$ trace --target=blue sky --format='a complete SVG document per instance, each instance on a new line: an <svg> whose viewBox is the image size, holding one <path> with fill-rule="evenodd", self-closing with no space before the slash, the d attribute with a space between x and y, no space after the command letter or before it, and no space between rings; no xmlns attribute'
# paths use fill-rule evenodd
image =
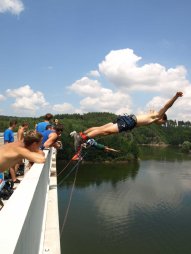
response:
<svg viewBox="0 0 191 254"><path fill-rule="evenodd" d="M191 4L189 0L176 1L172 0L99 0L95 1L87 0L42 0L38 1L26 0L0 0L0 114L18 116L39 116L49 112L54 114L61 113L84 113L92 111L104 111L118 113L142 113L152 109L156 110L179 90L184 92L184 97L178 100L169 112L169 116L173 119L184 120L190 120L191 92L191 85L190 81L191 75L191 53L190 49L191 41L190 29L191 23L191 18L190 14Z"/></svg>

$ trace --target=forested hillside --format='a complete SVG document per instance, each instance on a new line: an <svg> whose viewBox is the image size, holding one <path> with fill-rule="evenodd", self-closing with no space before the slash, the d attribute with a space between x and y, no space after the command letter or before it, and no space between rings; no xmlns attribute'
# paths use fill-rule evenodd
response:
<svg viewBox="0 0 191 254"><path fill-rule="evenodd" d="M117 135L113 135L102 137L97 138L98 142L121 151L120 153L105 153L102 151L95 150L94 148L89 149L86 158L89 160L127 160L139 157L138 156L139 154L138 144L164 144L177 145L181 144L185 141L191 142L191 128L189 122L178 122L180 126L174 121L170 120L166 126L159 126L154 124L150 126L135 128L132 132L122 133ZM64 131L62 135L63 150L58 153L59 158L68 159L74 154L73 141L69 134L72 130L82 131L90 127L102 125L112 121L116 118L116 114L106 113L88 113L83 115L77 114L66 114L54 115L55 118L59 119L60 123L64 124ZM37 118L16 117L0 116L0 131L3 132L9 125L9 121L12 119L18 119L18 126L24 121L29 122L30 129L34 129L35 124L39 122L39 121L43 121L43 117Z"/></svg>

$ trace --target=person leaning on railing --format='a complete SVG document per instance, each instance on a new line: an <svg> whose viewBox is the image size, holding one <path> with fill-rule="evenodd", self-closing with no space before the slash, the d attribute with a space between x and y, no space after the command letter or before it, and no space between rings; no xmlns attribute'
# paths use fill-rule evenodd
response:
<svg viewBox="0 0 191 254"><path fill-rule="evenodd" d="M60 140L59 140L63 131L64 127L62 124L60 124L53 127L51 125L47 125L46 129L42 134L43 136L41 148L42 150L48 148L53 147L57 149L61 149L62 148L62 144Z"/></svg>
<svg viewBox="0 0 191 254"><path fill-rule="evenodd" d="M28 131L25 136L24 138L24 142L17 141L15 142L5 144L0 147L0 172L4 171L20 162L22 159L26 159L32 162L39 163L44 163L45 161L45 157L43 151L39 150L42 140L42 134L38 133L35 131Z"/></svg>

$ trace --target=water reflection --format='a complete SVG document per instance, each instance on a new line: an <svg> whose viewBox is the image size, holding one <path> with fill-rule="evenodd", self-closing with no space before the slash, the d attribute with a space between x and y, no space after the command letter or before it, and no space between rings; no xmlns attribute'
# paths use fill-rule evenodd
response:
<svg viewBox="0 0 191 254"><path fill-rule="evenodd" d="M108 184L106 188L105 184L102 188L97 189L96 198L94 199L95 205L104 218L108 219L108 217L119 217L123 218L129 214L129 212L133 210L134 212L139 210L146 213L148 212L152 212L159 209L160 206L166 209L174 209L180 205L180 203L184 201L184 197L191 192L191 179L190 162L182 164L183 163L163 163L152 161L149 163L145 161L141 163L141 171L136 178L134 182L130 180L126 180L125 182L119 182L117 186L118 191L110 186ZM118 219L114 220L118 223ZM103 189L104 187L104 196L103 193Z"/></svg>
<svg viewBox="0 0 191 254"><path fill-rule="evenodd" d="M109 182L113 185L120 181L123 181L129 178L134 179L135 179L139 169L139 164L138 160L133 162L115 163L102 163L104 164L96 163L88 163L88 162L80 164L80 168L77 179L76 184L77 187L86 187L90 185L95 184L98 186L105 182ZM58 178L59 186L65 186L70 185L73 180L74 174L69 175L69 177L64 181L61 180L71 171L71 170L75 165L75 163L71 164L70 164L68 168L61 174L60 174ZM65 163L62 161L58 161L57 163L58 173L65 167Z"/></svg>
<svg viewBox="0 0 191 254"><path fill-rule="evenodd" d="M144 253L149 254L158 253L171 254L190 253L190 234L191 222L190 218L191 210L191 173L189 156L180 154L178 150L162 149L161 154L154 149L150 150L146 148L139 163L111 164L81 164L77 177L76 186L72 199L69 216L61 239L62 252L66 254L81 253L95 254L100 253L104 254L125 253L137 254ZM68 179L59 185L59 195L60 225L62 225L74 177L73 173ZM60 167L59 171L63 168L63 162L56 164ZM58 180L61 181L63 174Z"/></svg>

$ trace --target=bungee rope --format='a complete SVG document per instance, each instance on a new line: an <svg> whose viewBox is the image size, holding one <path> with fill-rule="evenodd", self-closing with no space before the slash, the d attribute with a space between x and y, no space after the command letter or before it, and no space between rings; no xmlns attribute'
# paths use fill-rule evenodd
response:
<svg viewBox="0 0 191 254"><path fill-rule="evenodd" d="M59 183L60 186L62 184L64 180L66 180L69 176L75 169L75 167L76 169L79 164L81 162L79 161L75 164L74 168L73 166L72 168L69 172Z"/></svg>
<svg viewBox="0 0 191 254"><path fill-rule="evenodd" d="M72 166L72 168L64 178L60 181L58 185L61 185L64 180L68 178L68 177L75 169L80 163L85 156L86 156L87 152L81 157L80 161L79 159L78 161L75 165L73 168ZM64 169L63 168L62 173L68 166L72 160L73 159L71 159ZM60 171L59 175L61 173Z"/></svg>
<svg viewBox="0 0 191 254"><path fill-rule="evenodd" d="M80 163L86 155L88 152L87 150L82 157L81 155L81 159L79 159L77 163L75 165L68 173L59 183L58 185L60 185L64 182L63 181L67 179L72 172L76 169L76 170L73 183L72 185L72 189L71 190L68 204L64 218L62 226L60 232L60 238L61 238L65 225L67 221L69 211L72 199L73 193L75 188L76 178L77 180L77 175ZM57 177L62 173L63 173L66 168L68 167L72 160L72 158L67 164L57 175ZM99 137L98 139L100 139ZM88 146L87 148L89 148Z"/></svg>
<svg viewBox="0 0 191 254"><path fill-rule="evenodd" d="M60 184L73 172L75 168L77 168L75 173L74 180L73 182L71 191L68 204L64 218L64 220L61 228L60 235L60 239L61 237L63 232L67 219L70 207L73 194L75 188L76 178L77 180L77 175L80 163L85 156L86 156L87 152L81 157L83 158L76 163L76 164L66 176L62 180L59 184ZM69 166L69 163L68 164Z"/></svg>
<svg viewBox="0 0 191 254"><path fill-rule="evenodd" d="M64 170L68 167L72 160L72 158L68 163L57 175L57 178L63 171L64 173Z"/></svg>
<svg viewBox="0 0 191 254"><path fill-rule="evenodd" d="M78 166L76 171L75 174L75 175L71 191L68 204L64 218L64 219L60 233L60 239L61 237L63 232L67 219L71 203L72 197L74 190L77 177L77 175L79 167L79 163L77 163Z"/></svg>

